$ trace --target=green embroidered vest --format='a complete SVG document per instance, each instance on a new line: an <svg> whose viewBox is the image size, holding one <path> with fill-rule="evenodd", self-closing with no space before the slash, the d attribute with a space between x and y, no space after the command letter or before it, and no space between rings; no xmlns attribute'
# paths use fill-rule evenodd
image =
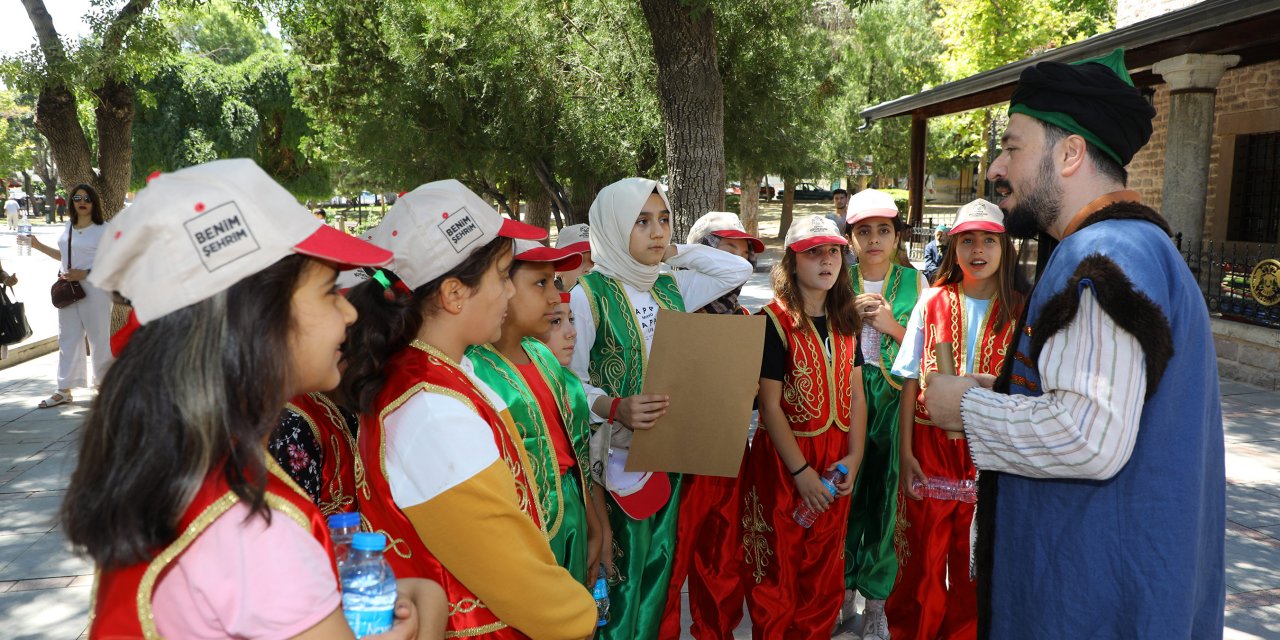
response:
<svg viewBox="0 0 1280 640"><path fill-rule="evenodd" d="M895 320L905 328L920 295L919 274L917 270L891 263L889 271L885 277L882 295L888 301ZM889 385L896 390L901 390L903 381L900 377L892 374L891 370L901 345L887 334L881 334L881 356L880 369ZM864 293L863 281L858 264L849 267L850 280L855 296Z"/></svg>
<svg viewBox="0 0 1280 640"><path fill-rule="evenodd" d="M596 338L591 350L588 371L591 384L602 389L614 397L627 397L641 392L647 363L647 357L642 330L633 307L620 282L597 272L590 272L580 277L578 282L587 295L596 331ZM677 311L685 311L683 298L673 277L663 273L649 291L660 308Z"/></svg>
<svg viewBox="0 0 1280 640"><path fill-rule="evenodd" d="M522 346L555 399L556 408L542 407L514 364L489 344L470 346L465 356L473 362L475 375L500 396L507 405L527 453L530 474L538 485L540 499L538 507L543 530L549 540L559 533L565 511L565 494L554 445L549 430L550 426L545 417L550 410L558 410L565 427L577 464L576 472L580 477L585 493L590 493L588 408L584 389L574 374L561 365L546 346L535 338L527 337L522 340Z"/></svg>

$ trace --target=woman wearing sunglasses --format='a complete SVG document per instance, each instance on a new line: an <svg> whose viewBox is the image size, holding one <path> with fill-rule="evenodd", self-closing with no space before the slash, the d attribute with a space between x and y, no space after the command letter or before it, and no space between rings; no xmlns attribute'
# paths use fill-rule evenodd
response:
<svg viewBox="0 0 1280 640"><path fill-rule="evenodd" d="M59 349L58 388L49 398L40 402L40 409L72 402L71 388L88 386L86 366L85 340L87 336L93 367L93 380L95 385L101 381L112 360L111 350L109 345L111 302L109 294L93 286L87 279L105 226L100 200L95 190L87 184L78 184L71 192L72 217L55 247L44 245L34 235L30 236L32 247L50 257L60 261L59 278L79 283L85 293L85 297L59 310Z"/></svg>

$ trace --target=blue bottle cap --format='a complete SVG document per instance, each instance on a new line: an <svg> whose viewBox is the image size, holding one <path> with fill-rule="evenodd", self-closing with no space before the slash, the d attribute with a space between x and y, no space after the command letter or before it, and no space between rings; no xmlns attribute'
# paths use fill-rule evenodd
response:
<svg viewBox="0 0 1280 640"><path fill-rule="evenodd" d="M843 474L848 475L848 470L846 466L842 463L837 463L836 468Z"/></svg>
<svg viewBox="0 0 1280 640"><path fill-rule="evenodd" d="M334 529L356 527L360 526L360 516L358 512L345 512L328 516L327 523L330 529Z"/></svg>
<svg viewBox="0 0 1280 640"><path fill-rule="evenodd" d="M353 535L351 547L356 550L365 551L383 551L386 545L386 538L384 534L378 533L357 533Z"/></svg>

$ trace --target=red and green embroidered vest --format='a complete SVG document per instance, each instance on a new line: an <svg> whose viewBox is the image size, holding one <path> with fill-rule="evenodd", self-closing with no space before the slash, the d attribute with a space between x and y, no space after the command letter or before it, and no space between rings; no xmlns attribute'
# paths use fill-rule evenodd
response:
<svg viewBox="0 0 1280 640"><path fill-rule="evenodd" d="M386 364L387 380L375 403L374 414L363 419L358 437L360 456L365 462L365 482L358 487L362 518L369 530L386 534L389 546L384 555L398 577L419 577L434 580L443 588L450 607L446 629L448 637L525 638L524 634L506 625L446 568L422 542L412 524L394 502L387 477L384 419L419 392L436 393L451 397L470 407L490 425L500 455L511 472L520 509L540 526L537 491L526 471L525 454L513 427L490 403L488 399L456 363L433 347L417 340L394 356Z"/></svg>
<svg viewBox="0 0 1280 640"><path fill-rule="evenodd" d="M475 365L475 375L497 393L507 404L529 459L531 475L538 484L539 513L544 533L549 540L558 534L564 510L564 492L554 445L545 416L551 411L558 411L567 433L585 493L590 491L589 431L586 398L580 383L575 378L570 385L565 377L572 374L564 368L545 345L533 338L525 337L522 346L555 399L557 407L542 408L514 364L490 345L471 346L466 355Z"/></svg>
<svg viewBox="0 0 1280 640"><path fill-rule="evenodd" d="M101 572L95 577L90 616L90 638L97 640L132 638L160 638L155 622L152 604L155 588L170 567L210 525L239 501L226 482L222 467L218 465L210 472L179 520L177 538L155 554L151 560ZM327 523L309 496L291 480L271 457L264 451L268 472L265 499L269 507L284 514L288 519L309 532L327 550L336 588L338 584L337 569Z"/></svg>
<svg viewBox="0 0 1280 640"><path fill-rule="evenodd" d="M591 350L588 371L591 384L604 390L613 397L627 397L641 392L647 363L647 356L643 333L630 300L619 282L598 272L590 272L580 277L578 283L587 295L596 331L596 338ZM650 292L660 308L685 312L683 298L673 277L664 273L657 278Z"/></svg>
<svg viewBox="0 0 1280 640"><path fill-rule="evenodd" d="M970 319L965 317L964 295L958 282L945 285L925 303L922 315L922 323L924 332L922 357L920 365L920 390L916 408L916 420L922 424L932 424L923 401L924 390L928 383L928 375L939 370L936 354L936 344L946 342L951 342L954 359L952 365L958 374L963 375L968 371L967 325ZM998 325L997 318L1004 302L997 297L992 299L985 317L978 319L982 324L974 354L973 373L999 374L1016 333L1016 321ZM1019 295L1015 301L1012 317L1016 318L1021 310L1022 299Z"/></svg>
<svg viewBox="0 0 1280 640"><path fill-rule="evenodd" d="M895 321L905 327L920 296L919 275L917 270L891 263L889 271L886 275L881 293L888 302ZM880 343L880 370L887 383L895 390L901 390L903 381L901 377L892 374L891 370L900 348L899 343L887 334L881 334ZM850 278L855 296L865 292L865 285L857 264L849 267Z"/></svg>
<svg viewBox="0 0 1280 640"><path fill-rule="evenodd" d="M364 481L363 463L357 453L357 444L347 425L346 418L336 404L322 393L311 393L294 397L285 407L298 415L310 428L322 451L321 490L317 505L324 516L343 512L358 511L356 500L356 485Z"/></svg>
<svg viewBox="0 0 1280 640"><path fill-rule="evenodd" d="M857 337L830 331L831 354L830 359L811 320L805 331L798 330L783 304L775 299L760 311L770 319L786 342L788 350L788 367L782 382L783 386L780 405L796 437L812 437L824 433L833 425L847 432L851 418L851 396L855 380L853 364L856 360ZM855 383L862 384L859 377Z"/></svg>

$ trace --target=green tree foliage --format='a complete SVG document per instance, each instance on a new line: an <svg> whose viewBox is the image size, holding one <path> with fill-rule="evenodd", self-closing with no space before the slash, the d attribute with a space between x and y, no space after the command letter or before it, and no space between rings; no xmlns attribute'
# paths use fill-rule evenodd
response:
<svg viewBox="0 0 1280 640"><path fill-rule="evenodd" d="M139 188L152 171L167 171L220 158L247 157L256 160L271 176L298 195L328 197L332 192L326 167L309 153L309 140L315 133L306 114L295 104L290 77L298 71L295 61L284 52L279 41L266 32L262 18L225 0L215 0L198 8L172 11L173 36L182 49L161 66L156 75L140 87L141 104L134 122L133 188Z"/></svg>
<svg viewBox="0 0 1280 640"><path fill-rule="evenodd" d="M35 162L37 134L34 128L34 112L29 100L24 100L17 92L3 89L0 93L0 183L15 175L30 170Z"/></svg>

